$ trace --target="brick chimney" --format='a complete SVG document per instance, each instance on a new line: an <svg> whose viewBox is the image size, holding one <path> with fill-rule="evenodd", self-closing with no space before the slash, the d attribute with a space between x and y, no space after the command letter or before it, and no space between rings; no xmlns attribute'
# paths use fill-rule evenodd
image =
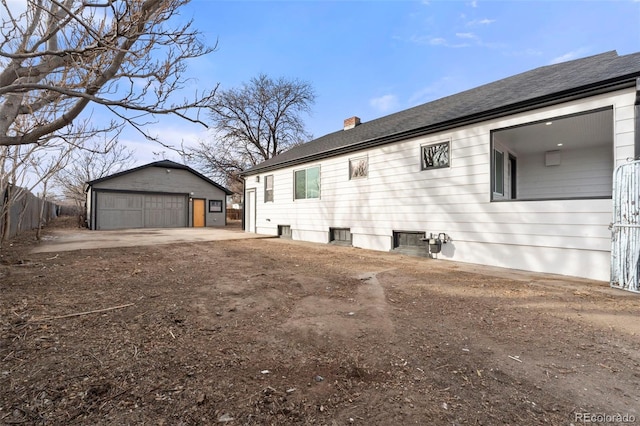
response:
<svg viewBox="0 0 640 426"><path fill-rule="evenodd" d="M361 124L360 118L356 116L352 117L344 120L344 130L352 129Z"/></svg>

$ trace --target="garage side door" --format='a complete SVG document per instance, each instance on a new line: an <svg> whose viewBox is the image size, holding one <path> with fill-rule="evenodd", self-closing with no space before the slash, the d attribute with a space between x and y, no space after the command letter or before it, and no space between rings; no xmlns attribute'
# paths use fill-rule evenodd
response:
<svg viewBox="0 0 640 426"><path fill-rule="evenodd" d="M175 227L185 227L187 214L186 211L186 197L174 195L144 195L144 227L168 228Z"/></svg>
<svg viewBox="0 0 640 426"><path fill-rule="evenodd" d="M139 194L115 193L99 193L97 196L97 229L104 230L130 228L140 228L144 226L143 217L143 195Z"/></svg>

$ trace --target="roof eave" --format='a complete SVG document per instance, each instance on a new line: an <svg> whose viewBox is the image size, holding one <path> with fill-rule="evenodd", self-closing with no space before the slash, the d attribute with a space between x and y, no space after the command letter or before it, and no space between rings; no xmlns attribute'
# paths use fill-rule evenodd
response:
<svg viewBox="0 0 640 426"><path fill-rule="evenodd" d="M634 73L628 75L565 91L555 93L541 97L462 117L434 124L363 141L353 144L320 152L310 155L263 167L258 165L239 174L244 177L315 161L326 158L366 149L447 130L463 126L532 110L624 89L635 86L640 73Z"/></svg>
<svg viewBox="0 0 640 426"><path fill-rule="evenodd" d="M118 177L122 176L141 170L152 167L167 168L187 171L223 191L227 195L232 195L233 192L188 166L170 161L163 160L150 163L127 170L123 171L87 182L86 183L87 187L84 192L86 192L95 184L99 183Z"/></svg>

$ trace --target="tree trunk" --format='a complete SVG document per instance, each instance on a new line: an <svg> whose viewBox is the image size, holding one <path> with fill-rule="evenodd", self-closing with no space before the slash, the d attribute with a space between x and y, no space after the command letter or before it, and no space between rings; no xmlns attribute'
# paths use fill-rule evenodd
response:
<svg viewBox="0 0 640 426"><path fill-rule="evenodd" d="M39 214L38 225L36 233L36 238L39 242L40 241L41 237L41 231L43 223L44 214L46 199L47 183L46 179L43 183L43 187L42 198L40 201L40 209Z"/></svg>

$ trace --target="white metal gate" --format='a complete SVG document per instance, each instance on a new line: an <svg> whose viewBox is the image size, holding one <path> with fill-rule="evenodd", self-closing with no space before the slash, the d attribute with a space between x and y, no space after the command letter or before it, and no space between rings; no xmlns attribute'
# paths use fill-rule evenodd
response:
<svg viewBox="0 0 640 426"><path fill-rule="evenodd" d="M611 277L610 285L617 288L640 293L639 283L640 273L639 263L640 257L640 160L617 166L614 172L613 181L613 213L612 234Z"/></svg>

